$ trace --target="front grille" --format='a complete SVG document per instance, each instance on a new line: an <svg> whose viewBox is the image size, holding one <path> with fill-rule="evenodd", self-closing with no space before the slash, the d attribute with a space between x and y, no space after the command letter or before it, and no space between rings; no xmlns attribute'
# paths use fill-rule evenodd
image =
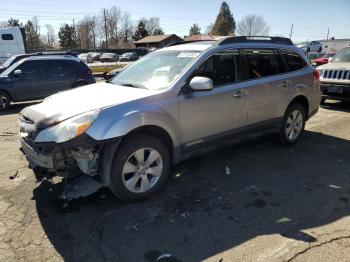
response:
<svg viewBox="0 0 350 262"><path fill-rule="evenodd" d="M323 73L323 78L326 79L344 80L350 80L350 70L325 70Z"/></svg>

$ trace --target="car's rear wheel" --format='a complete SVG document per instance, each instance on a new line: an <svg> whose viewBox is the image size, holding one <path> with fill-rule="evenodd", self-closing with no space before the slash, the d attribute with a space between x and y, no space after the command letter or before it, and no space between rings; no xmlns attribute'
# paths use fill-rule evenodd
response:
<svg viewBox="0 0 350 262"><path fill-rule="evenodd" d="M9 106L11 101L10 97L5 92L1 91L0 92L0 111L2 111L8 109Z"/></svg>
<svg viewBox="0 0 350 262"><path fill-rule="evenodd" d="M301 104L297 103L290 105L286 112L282 123L279 136L280 136L280 140L283 145L292 145L296 143L297 143L303 132L305 126L306 118L306 114L304 108Z"/></svg>
<svg viewBox="0 0 350 262"><path fill-rule="evenodd" d="M135 201L143 199L160 189L168 175L170 167L170 159L169 152L165 145L159 140L151 136L145 135L137 135L126 139L126 142L124 140L115 154L112 165L110 189L117 197L124 201Z"/></svg>

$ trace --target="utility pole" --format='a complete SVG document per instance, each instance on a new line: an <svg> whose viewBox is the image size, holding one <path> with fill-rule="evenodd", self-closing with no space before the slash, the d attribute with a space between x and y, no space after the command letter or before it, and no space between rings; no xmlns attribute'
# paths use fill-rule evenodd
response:
<svg viewBox="0 0 350 262"><path fill-rule="evenodd" d="M105 32L106 44L106 48L108 48L108 38L107 25L106 12L105 8L103 11L104 15L104 20L105 28Z"/></svg>
<svg viewBox="0 0 350 262"><path fill-rule="evenodd" d="M292 22L290 33L290 40L292 38L293 30L293 28L294 24Z"/></svg>
<svg viewBox="0 0 350 262"><path fill-rule="evenodd" d="M329 38L329 33L330 29L328 27L327 36L327 41Z"/></svg>

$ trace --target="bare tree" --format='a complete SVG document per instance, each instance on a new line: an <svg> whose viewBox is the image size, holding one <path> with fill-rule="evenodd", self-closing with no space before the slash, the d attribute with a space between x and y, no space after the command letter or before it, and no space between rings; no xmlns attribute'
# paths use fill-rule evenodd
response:
<svg viewBox="0 0 350 262"><path fill-rule="evenodd" d="M212 23L210 24L206 27L205 34L210 35L211 32L214 24Z"/></svg>
<svg viewBox="0 0 350 262"><path fill-rule="evenodd" d="M46 39L46 44L48 48L52 48L54 46L55 40L55 33L54 29L51 24L46 24L45 27L46 27L47 35L45 41Z"/></svg>
<svg viewBox="0 0 350 262"><path fill-rule="evenodd" d="M39 18L36 16L34 16L31 21L32 21L34 27L34 31L39 35L40 35L40 25Z"/></svg>
<svg viewBox="0 0 350 262"><path fill-rule="evenodd" d="M252 36L257 35L268 35L270 31L270 27L262 16L253 14L249 14L244 17L238 24L237 29L237 33L240 35Z"/></svg>
<svg viewBox="0 0 350 262"><path fill-rule="evenodd" d="M145 28L148 33L148 35L157 35L161 33L159 32L163 32L162 28L160 26L160 19L157 17L152 17L148 18L148 19L144 17L144 18L139 19L145 24Z"/></svg>
<svg viewBox="0 0 350 262"><path fill-rule="evenodd" d="M7 21L0 21L0 28L6 28L8 23Z"/></svg>
<svg viewBox="0 0 350 262"><path fill-rule="evenodd" d="M118 45L119 37L119 33L122 16L122 10L118 7L114 6L107 10L107 27L109 39L109 41L111 45L111 47L117 47Z"/></svg>
<svg viewBox="0 0 350 262"><path fill-rule="evenodd" d="M130 13L125 11L122 16L120 30L120 34L124 42L126 42L130 40L132 36L133 28L134 27L133 22L131 18L131 14Z"/></svg>

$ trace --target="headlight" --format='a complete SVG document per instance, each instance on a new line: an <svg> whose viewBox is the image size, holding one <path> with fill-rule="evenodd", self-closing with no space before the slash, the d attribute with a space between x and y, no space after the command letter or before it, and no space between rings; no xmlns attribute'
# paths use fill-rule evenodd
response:
<svg viewBox="0 0 350 262"><path fill-rule="evenodd" d="M320 69L317 69L318 73L319 71L320 76L324 76L323 75L324 70Z"/></svg>
<svg viewBox="0 0 350 262"><path fill-rule="evenodd" d="M80 135L86 131L92 124L99 114L100 110L94 110L71 118L64 121L60 123L48 128L41 131L35 139L35 142L53 142L60 143L65 142L74 138Z"/></svg>

